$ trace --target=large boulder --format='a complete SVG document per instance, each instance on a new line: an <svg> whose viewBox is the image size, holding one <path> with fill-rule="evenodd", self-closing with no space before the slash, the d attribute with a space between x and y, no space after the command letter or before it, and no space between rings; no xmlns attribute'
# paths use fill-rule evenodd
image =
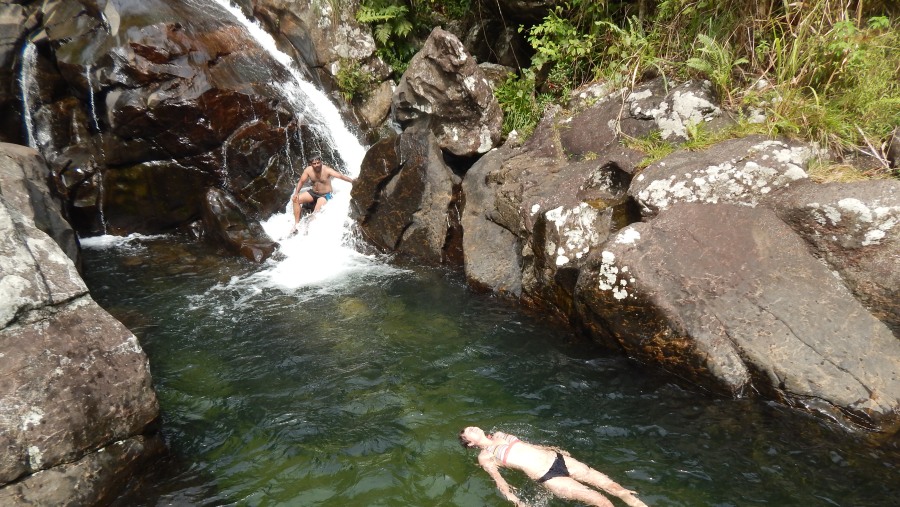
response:
<svg viewBox="0 0 900 507"><path fill-rule="evenodd" d="M421 123L430 127L441 149L460 157L474 157L485 153L499 144L501 138L502 112L489 82L475 60L465 50L461 42L453 34L436 27L431 33L421 50L414 56L394 93L394 111L396 120L405 128L414 123Z"/></svg>
<svg viewBox="0 0 900 507"><path fill-rule="evenodd" d="M265 232L259 223L248 218L247 214L240 204L233 196L218 188L212 188L207 191L203 211L203 222L205 231L208 237L223 244L231 250L256 263L261 263L273 254L278 245Z"/></svg>
<svg viewBox="0 0 900 507"><path fill-rule="evenodd" d="M650 165L635 177L629 192L640 205L642 214L650 217L679 202L717 203L726 202L745 205L751 207L756 206L769 194L808 177L804 168L816 153L814 149L806 144L779 140L771 140L755 135L717 143L700 152L683 150L674 153Z"/></svg>
<svg viewBox="0 0 900 507"><path fill-rule="evenodd" d="M462 182L462 190L465 200L461 221L461 225L464 232L462 243L465 276L469 284L478 289L488 291L515 298L521 297L522 283L522 238L517 233L517 228L509 229L496 221L495 210L499 181L491 175L500 173L503 163L516 152L510 147L502 147L487 154L468 170Z"/></svg>
<svg viewBox="0 0 900 507"><path fill-rule="evenodd" d="M831 271L811 254L806 243L771 210L726 204L676 204L649 222L628 226L611 239L578 281L578 305L585 324L594 333L617 343L636 359L659 365L683 378L738 396L757 393L855 425L871 428L890 434L900 429L900 343L886 326L869 313Z"/></svg>
<svg viewBox="0 0 900 507"><path fill-rule="evenodd" d="M671 83L661 77L639 85L625 96L623 114L618 126L621 131L633 137L642 137L649 131L659 132L660 138L666 141L679 142L689 139L691 129L703 129L714 132L723 128L732 123L731 119L719 106L718 98L711 89L711 83L707 81L689 81L669 87Z"/></svg>
<svg viewBox="0 0 900 507"><path fill-rule="evenodd" d="M0 504L56 504L66 493L54 495L52 491L77 492L90 502L100 503L114 499L115 485L121 485L141 459L162 447L157 437L149 433L160 412L152 386L148 360L134 335L92 300L73 263L52 238L37 228L32 218L31 202L47 203L49 195L36 199L35 191L44 181L38 180L29 185L5 185L0 200L0 336L0 402L0 449ZM22 212L12 202L27 205Z"/></svg>
<svg viewBox="0 0 900 507"><path fill-rule="evenodd" d="M461 248L459 234L459 201L460 179L444 162L440 148L431 131L426 128L410 128L395 138L382 141L366 154L357 180L351 192L353 217L358 221L363 232L374 244L383 249L400 253L434 264L445 262L459 263Z"/></svg>
<svg viewBox="0 0 900 507"><path fill-rule="evenodd" d="M900 340L900 181L892 180L883 181L874 180L863 182L795 185L776 194L767 202L785 222L797 231L844 281L862 303L877 317L887 324Z"/></svg>
<svg viewBox="0 0 900 507"><path fill-rule="evenodd" d="M27 78L26 99L33 143L49 162L57 189L64 197L67 216L81 234L145 232L162 232L200 219L207 188L220 187L238 199L259 220L280 209L294 183L292 160L300 158L303 146L329 146L315 107L297 83L297 76L313 74L300 66L286 67L284 60L254 41L241 21L230 12L219 8L207 9L193 3L175 3L158 0L126 3L55 0L42 4L36 18L42 20L40 36L34 36L21 74Z"/></svg>

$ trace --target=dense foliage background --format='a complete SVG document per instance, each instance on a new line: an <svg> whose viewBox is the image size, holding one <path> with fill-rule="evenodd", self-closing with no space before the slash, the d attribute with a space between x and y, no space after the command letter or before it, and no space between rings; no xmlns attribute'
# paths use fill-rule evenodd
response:
<svg viewBox="0 0 900 507"><path fill-rule="evenodd" d="M808 1L680 0L547 0L546 16L536 22L519 24L519 33L527 39L532 51L530 61L523 63L496 92L505 113L505 130L528 135L549 103L566 104L571 91L587 83L599 81L627 88L658 74L677 80L698 77L712 81L726 108L738 113L738 125L714 138L696 125L688 147L708 144L724 136L737 136L755 132L801 138L829 148L833 159L821 169L823 179L851 179L900 176L897 170L889 167L885 154L887 142L900 121L900 3L892 0L868 1L812 0ZM501 2L486 0L363 0L356 19L372 25L381 57L392 66L398 78L433 26L489 15L504 17ZM660 157L674 147L653 138L627 140ZM749 115L762 113L766 119L760 123L749 122ZM357 77L349 85L364 86L364 79Z"/></svg>

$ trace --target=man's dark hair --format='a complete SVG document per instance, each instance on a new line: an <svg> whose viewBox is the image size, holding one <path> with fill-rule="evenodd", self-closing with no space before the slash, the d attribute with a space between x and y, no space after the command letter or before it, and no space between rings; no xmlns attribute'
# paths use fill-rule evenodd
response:
<svg viewBox="0 0 900 507"><path fill-rule="evenodd" d="M322 160L322 157L320 152L316 151L309 153L308 160L310 162L312 162L316 160Z"/></svg>

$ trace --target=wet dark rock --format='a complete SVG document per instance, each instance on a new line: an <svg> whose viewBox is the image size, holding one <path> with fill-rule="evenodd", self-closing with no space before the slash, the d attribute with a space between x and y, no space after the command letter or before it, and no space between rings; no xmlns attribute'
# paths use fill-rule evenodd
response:
<svg viewBox="0 0 900 507"><path fill-rule="evenodd" d="M533 23L540 22L550 12L553 7L561 4L560 0L499 0L495 3L489 2L486 4L488 8L496 8L504 19L518 22Z"/></svg>
<svg viewBox="0 0 900 507"><path fill-rule="evenodd" d="M460 157L472 157L483 154L499 144L501 136L502 112L489 83L474 58L466 52L461 42L454 35L439 28L435 28L420 51L414 56L394 93L394 108L396 120L405 128L415 123L429 126L441 149Z"/></svg>
<svg viewBox="0 0 900 507"><path fill-rule="evenodd" d="M22 126L22 120L19 109L16 68L21 56L20 46L27 33L34 29L34 24L28 21L29 13L27 7L16 3L6 2L0 5L0 142L20 143L24 141L24 132Z"/></svg>
<svg viewBox="0 0 900 507"><path fill-rule="evenodd" d="M892 169L900 169L900 127L896 127L886 142L886 157Z"/></svg>
<svg viewBox="0 0 900 507"><path fill-rule="evenodd" d="M281 208L293 185L292 159L301 158L300 146L321 145L318 132L308 126L319 119L299 115L276 83L293 80L288 71L250 38L236 20L206 12L193 5L154 1L135 3L56 1L41 6L46 37L36 38L39 56L33 72L40 88L33 93L37 148L46 155L72 224L81 234L170 231L200 218L206 189L219 186L240 200L259 219Z"/></svg>
<svg viewBox="0 0 900 507"><path fill-rule="evenodd" d="M257 263L261 263L272 255L278 244L270 239L258 222L249 218L237 200L232 196L220 189L212 188L207 191L203 211L203 223L207 236L222 243L231 250Z"/></svg>
<svg viewBox="0 0 900 507"><path fill-rule="evenodd" d="M397 138L379 143L374 151L370 150L363 161L359 176L351 192L354 202L354 215L366 237L380 248L415 257L431 264L439 264L446 261L460 262L459 253L461 245L452 231L459 228L458 199L460 180L445 164L437 141L429 129L413 128L407 130Z"/></svg>

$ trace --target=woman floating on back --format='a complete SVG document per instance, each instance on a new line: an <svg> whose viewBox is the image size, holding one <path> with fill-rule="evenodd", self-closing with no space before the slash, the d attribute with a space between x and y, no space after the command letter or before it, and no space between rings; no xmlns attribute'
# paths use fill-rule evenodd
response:
<svg viewBox="0 0 900 507"><path fill-rule="evenodd" d="M604 491L621 499L630 507L648 507L635 496L636 492L626 489L606 476L570 456L566 452L556 448L536 445L525 442L512 435L498 432L489 435L477 427L467 427L460 432L459 439L464 448L476 447L481 450L478 457L479 464L494 479L498 488L508 500L519 506L524 505L514 493L512 489L499 472L499 466L520 470L559 497L582 502L588 505L602 507L614 507L612 502L599 492L588 485Z"/></svg>

